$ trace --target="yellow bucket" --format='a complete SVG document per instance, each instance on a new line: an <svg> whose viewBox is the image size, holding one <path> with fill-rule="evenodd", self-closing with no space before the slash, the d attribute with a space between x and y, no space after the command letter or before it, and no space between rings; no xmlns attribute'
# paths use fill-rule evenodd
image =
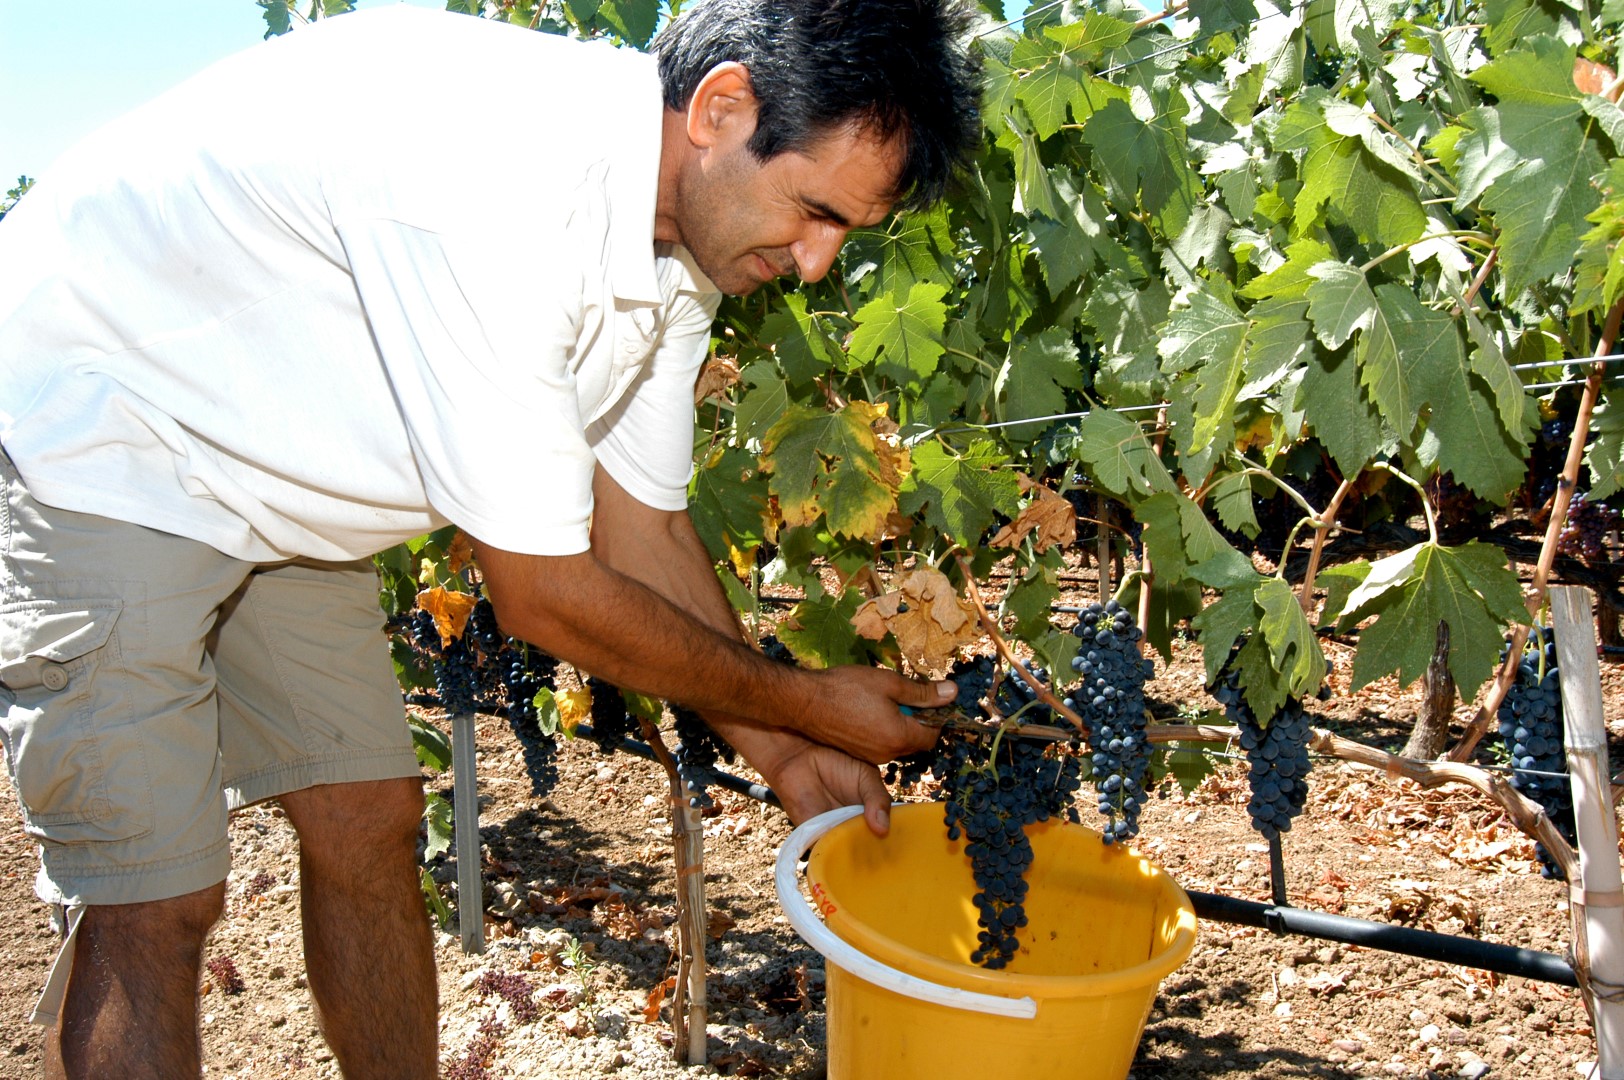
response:
<svg viewBox="0 0 1624 1080"><path fill-rule="evenodd" d="M894 806L889 837L875 838L860 817L861 807L844 807L810 820L795 830L780 849L775 880L781 904L794 928L826 957L828 1080L985 1080L987 1076L1119 1080L1127 1075L1160 981L1187 959L1194 946L1196 919L1187 895L1166 873L1129 848L1105 845L1096 831L1056 821L1029 829L1035 855L1025 907L1030 922L1020 933L1021 948L1006 969L988 970L968 962L979 929L972 897L977 892L962 841L948 841L939 803ZM808 882L815 914L795 879L797 861L810 848Z"/></svg>

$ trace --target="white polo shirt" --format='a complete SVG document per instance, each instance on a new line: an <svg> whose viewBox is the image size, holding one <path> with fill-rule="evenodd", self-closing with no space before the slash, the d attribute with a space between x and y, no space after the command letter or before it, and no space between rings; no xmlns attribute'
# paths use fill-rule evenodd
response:
<svg viewBox="0 0 1624 1080"><path fill-rule="evenodd" d="M636 498L659 509L683 509L693 450L693 386L720 295L682 249L654 243L652 233L663 108L652 58L473 18L401 6L336 17L230 57L71 150L0 224L0 441L39 501L192 537L242 560L359 557L451 521L496 547L532 554L572 554L587 548L593 468L599 462Z"/></svg>

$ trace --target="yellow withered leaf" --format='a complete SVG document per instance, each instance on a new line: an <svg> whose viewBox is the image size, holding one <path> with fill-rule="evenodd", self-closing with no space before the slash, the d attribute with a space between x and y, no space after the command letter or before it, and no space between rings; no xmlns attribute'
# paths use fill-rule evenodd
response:
<svg viewBox="0 0 1624 1080"><path fill-rule="evenodd" d="M416 597L418 606L432 616L441 638L442 646L448 645L463 635L469 615L476 603L476 598L470 594L452 591L437 586L419 592Z"/></svg>
<svg viewBox="0 0 1624 1080"><path fill-rule="evenodd" d="M589 689L583 687L555 693L555 698L559 710L561 727L567 736L573 737L578 726L590 718L592 696Z"/></svg>
<svg viewBox="0 0 1624 1080"><path fill-rule="evenodd" d="M458 574L473 561L474 555L470 540L464 532L458 530L454 535L450 546L446 554L447 571L451 574Z"/></svg>

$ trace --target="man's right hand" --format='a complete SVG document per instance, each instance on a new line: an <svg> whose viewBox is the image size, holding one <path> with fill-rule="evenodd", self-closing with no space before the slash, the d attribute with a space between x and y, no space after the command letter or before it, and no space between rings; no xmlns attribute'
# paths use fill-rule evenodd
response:
<svg viewBox="0 0 1624 1080"><path fill-rule="evenodd" d="M849 664L813 674L821 683L816 692L804 698L804 714L791 718L763 717L765 723L791 728L806 737L837 748L861 760L879 765L932 746L940 732L902 714L899 705L921 710L952 704L958 692L952 681L919 682L884 669Z"/></svg>
<svg viewBox="0 0 1624 1080"><path fill-rule="evenodd" d="M786 667L765 658L720 629L733 623L709 565L698 563L721 604L719 615L703 611L698 618L643 582L600 560L595 550L571 556L535 556L502 551L471 537L487 591L504 631L621 687L678 702L700 711L731 712L773 727L785 728L871 763L879 764L930 746L938 733L904 716L898 707L929 708L950 702L957 693L952 683L917 682L888 670L855 665L820 671ZM647 563L681 562L668 548L648 552ZM679 581L670 592L699 592Z"/></svg>

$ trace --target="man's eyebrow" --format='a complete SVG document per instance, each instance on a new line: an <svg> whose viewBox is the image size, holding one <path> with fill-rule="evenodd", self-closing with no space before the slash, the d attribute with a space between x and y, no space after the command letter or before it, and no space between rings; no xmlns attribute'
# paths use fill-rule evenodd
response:
<svg viewBox="0 0 1624 1080"><path fill-rule="evenodd" d="M826 204L814 199L802 198L803 205L812 211L818 216L826 218L842 228L851 229L851 224L841 213Z"/></svg>

